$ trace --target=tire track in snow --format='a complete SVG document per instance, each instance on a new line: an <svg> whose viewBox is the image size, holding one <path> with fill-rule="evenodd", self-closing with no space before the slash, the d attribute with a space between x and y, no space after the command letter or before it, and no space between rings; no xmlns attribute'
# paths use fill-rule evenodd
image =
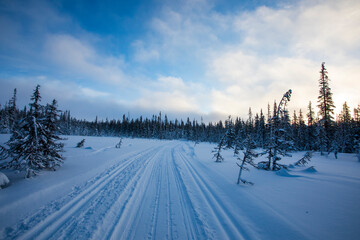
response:
<svg viewBox="0 0 360 240"><path fill-rule="evenodd" d="M188 157L184 156L185 149L183 147L176 152L177 154L184 164L186 168L187 172L193 181L194 185L198 188L200 193L203 200L202 206L203 204L208 206L207 210L213 214L215 222L217 222L219 228L222 232L222 235L227 239L256 239L259 237L254 235L254 233L250 233L242 227L238 219L235 218L232 212L228 208L221 200L218 195L207 183L204 179L194 167Z"/></svg>
<svg viewBox="0 0 360 240"><path fill-rule="evenodd" d="M75 196L67 202L58 210L50 215L46 216L42 219L37 216L36 217L32 216L30 218L26 219L20 223L18 231L13 232L7 237L12 238L31 239L36 237L38 239L47 239L54 236L61 227L74 225L77 226L77 222L75 220L77 215L81 215L82 211L89 210L85 208L89 203L90 207L95 206L90 204L94 200L98 194L106 198L108 192L113 190L112 188L104 189L107 186L112 185L113 180L120 176L126 169L131 173L131 169L134 174L142 168L134 168L136 166L143 166L139 163L144 160L144 156L149 156L156 154L157 149L150 148L137 153L125 159L118 164L110 168L95 178L93 184L83 189ZM128 179L123 183L125 184L132 179L133 175L130 174ZM36 220L36 225L32 226L34 224L33 220ZM73 224L65 224L69 222ZM85 223L83 221L78 223Z"/></svg>

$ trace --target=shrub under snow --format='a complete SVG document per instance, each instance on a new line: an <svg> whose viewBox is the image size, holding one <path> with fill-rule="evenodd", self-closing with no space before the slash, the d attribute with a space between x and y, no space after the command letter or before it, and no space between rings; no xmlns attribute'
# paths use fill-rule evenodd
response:
<svg viewBox="0 0 360 240"><path fill-rule="evenodd" d="M1 172L0 173L0 189L4 188L8 186L10 182L7 176Z"/></svg>

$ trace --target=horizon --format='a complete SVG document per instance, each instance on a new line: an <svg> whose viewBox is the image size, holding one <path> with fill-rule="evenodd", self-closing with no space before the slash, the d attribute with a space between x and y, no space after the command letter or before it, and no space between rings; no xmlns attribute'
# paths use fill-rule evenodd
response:
<svg viewBox="0 0 360 240"><path fill-rule="evenodd" d="M61 110L69 110L73 116L79 119L94 120L96 116L100 119L120 119L123 114L136 118L140 116L149 117L160 112L172 119L202 119L206 122L223 121L228 116L246 118L250 107L254 113L266 112L268 102L272 108L273 101L278 102L288 89L293 89L293 95L288 107L291 118L294 110L298 113L300 108L306 116L309 100L317 114L318 81L321 63L325 62L336 108L334 118L341 112L343 104L346 100L353 117L353 110L360 103L359 94L360 84L357 78L360 72L360 2L353 0L339 1L289 1L285 0L235 1L200 0L196 1L135 1L129 2L106 1L88 4L84 1L73 2L66 0L52 2L32 0L27 2L9 1L0 3L0 101L2 105L12 97L14 87L18 92L18 107L27 105L33 90L37 84L41 85L40 91L44 104L55 98Z"/></svg>

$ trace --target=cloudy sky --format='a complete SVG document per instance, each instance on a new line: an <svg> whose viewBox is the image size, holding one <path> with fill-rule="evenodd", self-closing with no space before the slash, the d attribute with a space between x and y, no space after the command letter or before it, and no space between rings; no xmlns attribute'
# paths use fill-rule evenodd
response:
<svg viewBox="0 0 360 240"><path fill-rule="evenodd" d="M26 105L36 84L40 84L44 103L56 97L62 110L69 109L73 115L81 118L94 119L96 115L102 118L119 118L124 113L136 118L141 114L145 116L162 111L172 117L203 117L205 121L221 120L228 115L246 117L250 106L257 113L281 97L290 88L294 91L290 104L290 110L305 110L310 100L316 107L319 74L321 63L326 62L337 113L341 110L342 105L346 100L352 109L360 103L360 0L277 0L220 0L84 1L79 0L31 1L0 0L0 102L2 106L11 96L14 88L18 89L18 105Z"/></svg>

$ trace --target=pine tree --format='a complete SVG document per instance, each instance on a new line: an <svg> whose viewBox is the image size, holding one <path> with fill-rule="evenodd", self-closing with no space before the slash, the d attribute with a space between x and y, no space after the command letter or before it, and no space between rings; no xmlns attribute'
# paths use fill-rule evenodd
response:
<svg viewBox="0 0 360 240"><path fill-rule="evenodd" d="M54 99L51 104L47 104L45 111L45 117L43 120L43 125L46 131L45 134L46 141L44 143L44 152L43 152L45 159L46 157L45 167L49 169L54 170L58 167L63 163L64 158L61 154L64 150L63 151L64 144L57 141L64 140L57 135L59 131L58 120L58 113L60 112L57 108L57 101Z"/></svg>
<svg viewBox="0 0 360 240"><path fill-rule="evenodd" d="M293 91L289 90L283 96L268 126L270 130L269 133L270 133L269 140L262 155L267 155L268 161L258 163L259 168L267 170L271 170L275 171L286 166L278 163L281 158L280 156L290 156L287 152L293 149L293 142L290 138L288 132L288 119L289 121L288 113L286 109L286 105L290 98Z"/></svg>
<svg viewBox="0 0 360 240"><path fill-rule="evenodd" d="M9 128L10 132L12 132L15 126L17 119L17 109L16 102L17 96L16 98L17 93L17 89L15 87L12 99L9 102L9 117Z"/></svg>
<svg viewBox="0 0 360 240"><path fill-rule="evenodd" d="M122 143L122 139L121 137L119 141L116 145L115 148L119 148L120 150Z"/></svg>
<svg viewBox="0 0 360 240"><path fill-rule="evenodd" d="M239 166L239 171L237 183L238 184L241 182L245 184L248 184L253 185L253 183L242 178L241 177L243 170L249 171L249 168L246 167L246 165L250 165L255 166L255 163L252 161L259 155L253 150L256 148L256 144L255 143L252 139L250 133L241 145L243 145L245 146L245 150L243 152L243 156L242 158L240 157L238 151L236 154L237 160L240 162L236 164Z"/></svg>
<svg viewBox="0 0 360 240"><path fill-rule="evenodd" d="M316 124L314 111L313 110L311 101L310 100L308 107L307 119L307 123L306 138L306 149L309 150L318 150L319 148L319 146L315 143L318 143L318 137L316 129Z"/></svg>
<svg viewBox="0 0 360 240"><path fill-rule="evenodd" d="M236 139L235 131L234 129L233 122L231 118L231 116L229 116L227 120L225 122L225 128L226 130L224 138L225 143L224 144L224 149L230 149L234 148L235 143Z"/></svg>
<svg viewBox="0 0 360 240"><path fill-rule="evenodd" d="M42 110L43 106L39 103L41 99L39 90L40 86L38 84L31 98L32 102L30 105L30 111L26 117L20 121L16 129L12 133L10 140L6 143L9 148L9 154L12 159L8 162L7 167L17 170L26 171L26 179L36 174L47 166L47 158L44 153L44 147L46 143L46 130L41 121Z"/></svg>
<svg viewBox="0 0 360 240"><path fill-rule="evenodd" d="M299 136L299 126L300 128L299 120L297 116L296 111L294 110L292 122L292 135L294 139L294 144L297 146L299 146L300 143L298 142L300 141Z"/></svg>
<svg viewBox="0 0 360 240"><path fill-rule="evenodd" d="M306 152L304 156L305 157L303 157L294 164L296 166L306 166L304 165L308 164L309 160L310 162L312 157L312 152Z"/></svg>
<svg viewBox="0 0 360 240"><path fill-rule="evenodd" d="M354 139L353 138L351 117L350 110L346 102L343 104L343 108L339 116L337 126L336 124L337 128L336 135L338 136L334 139L339 143L337 144L340 148L341 152L343 152L350 153L354 151L353 147L353 143Z"/></svg>
<svg viewBox="0 0 360 240"><path fill-rule="evenodd" d="M306 141L307 143L306 134L306 127L302 111L300 108L298 120L299 122L298 139L298 144L297 149L301 150L305 150L306 148Z"/></svg>
<svg viewBox="0 0 360 240"><path fill-rule="evenodd" d="M212 152L214 153L213 159L214 158L215 158L215 162L220 162L224 161L224 159L221 154L221 151L224 147L225 143L225 139L224 137L222 138L221 139L218 144Z"/></svg>
<svg viewBox="0 0 360 240"><path fill-rule="evenodd" d="M332 99L332 94L331 89L329 86L329 82L330 80L327 75L328 73L325 67L325 63L323 61L320 73L319 86L320 87L319 92L318 101L319 113L321 117L320 122L321 120L321 125L323 126L325 134L325 139L321 140L325 142L326 151L330 151L331 147L331 141L333 133L332 128L333 118L332 114L334 114L334 110L335 106Z"/></svg>
<svg viewBox="0 0 360 240"><path fill-rule="evenodd" d="M81 141L77 143L76 148L82 148L84 146L85 140L86 139L82 139Z"/></svg>
<svg viewBox="0 0 360 240"><path fill-rule="evenodd" d="M359 104L357 108L354 108L354 120L357 124L358 123L360 122L360 106Z"/></svg>
<svg viewBox="0 0 360 240"><path fill-rule="evenodd" d="M261 108L259 120L258 137L258 144L262 149L264 146L264 144L266 140L266 136L265 123L265 118L263 114L262 110Z"/></svg>

